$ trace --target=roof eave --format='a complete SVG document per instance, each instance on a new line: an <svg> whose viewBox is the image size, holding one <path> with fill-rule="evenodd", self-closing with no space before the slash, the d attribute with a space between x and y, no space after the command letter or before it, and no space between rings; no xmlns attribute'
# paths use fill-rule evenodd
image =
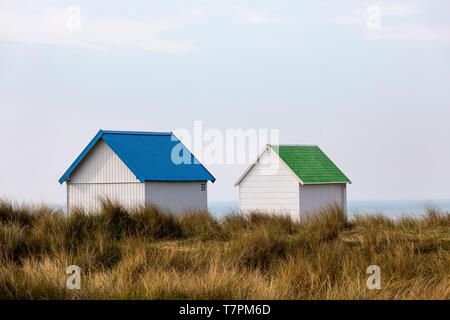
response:
<svg viewBox="0 0 450 320"><path fill-rule="evenodd" d="M183 143L172 131L170 132L171 136L178 140L181 144L192 156L194 158L194 162L197 161L208 174L210 177L209 179L201 180L194 180L197 181L211 181L213 184L216 180L216 179L212 174L195 156Z"/></svg>
<svg viewBox="0 0 450 320"><path fill-rule="evenodd" d="M270 148L272 149L282 164L285 165L288 170L296 179L302 186L305 183L298 176L286 163L273 148L273 146L269 144L267 144L257 157L255 161L248 167L234 185L236 188L252 169L258 161L263 154Z"/></svg>
<svg viewBox="0 0 450 320"><path fill-rule="evenodd" d="M271 145L267 144L266 145L263 149L257 156L255 160L251 163L234 184L234 187L237 187L247 175L255 165L270 146Z"/></svg>
<svg viewBox="0 0 450 320"><path fill-rule="evenodd" d="M307 185L322 184L350 184L353 182L349 181L334 181L330 182L306 182L303 184Z"/></svg>
<svg viewBox="0 0 450 320"><path fill-rule="evenodd" d="M84 158L87 154L92 148L95 144L102 136L104 132L104 131L100 129L99 131L90 142L83 150L80 154L66 171L60 179L58 180L60 184L62 184L68 179L70 175L73 171Z"/></svg>
<svg viewBox="0 0 450 320"><path fill-rule="evenodd" d="M146 179L146 180L142 182L149 182L153 181L162 182L197 182L210 181L213 183L214 183L216 179L212 180L213 179L182 179L184 180L176 179Z"/></svg>

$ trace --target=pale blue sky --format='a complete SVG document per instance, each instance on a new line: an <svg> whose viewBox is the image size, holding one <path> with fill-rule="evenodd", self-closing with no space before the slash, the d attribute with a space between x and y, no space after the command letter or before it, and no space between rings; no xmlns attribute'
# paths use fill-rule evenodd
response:
<svg viewBox="0 0 450 320"><path fill-rule="evenodd" d="M349 199L450 199L450 2L446 1L182 1L170 1L170 5L157 1L10 1L0 0L0 141L2 149L0 160L0 195L13 196L19 200L64 202L66 189L57 183L58 178L99 129L168 131L180 128L192 129L194 120L201 120L206 128L280 128L280 143L318 144L354 182L349 188ZM209 200L237 200L237 190L232 185L246 166L214 165L210 168L218 181L209 188ZM65 26L69 4L81 8L81 30L71 31ZM381 10L380 30L366 29L368 5L377 5Z"/></svg>

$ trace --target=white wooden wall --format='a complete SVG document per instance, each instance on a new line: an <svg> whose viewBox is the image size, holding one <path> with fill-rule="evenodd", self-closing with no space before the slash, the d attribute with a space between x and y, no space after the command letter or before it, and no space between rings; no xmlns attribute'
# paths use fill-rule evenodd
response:
<svg viewBox="0 0 450 320"><path fill-rule="evenodd" d="M140 182L131 171L105 142L100 139L77 167L74 172L70 175L69 179L71 183L109 183Z"/></svg>
<svg viewBox="0 0 450 320"><path fill-rule="evenodd" d="M275 151L269 148L263 154L258 161L239 184L239 194L240 212L245 213L251 210L257 210L267 212L274 212L284 214L290 214L294 220L299 218L299 183L285 163L281 161ZM276 170L268 169L268 165L276 163L279 168Z"/></svg>
<svg viewBox="0 0 450 320"><path fill-rule="evenodd" d="M119 202L127 207L145 203L145 185L136 179L135 175L129 169L103 140L99 140L70 176L67 182L68 210L77 207L90 211L100 209L99 197L108 197Z"/></svg>
<svg viewBox="0 0 450 320"><path fill-rule="evenodd" d="M78 183L74 184L69 182L67 185L68 191L69 207L68 205L69 210L76 207L78 208L82 208L88 211L98 211L100 208L100 197L107 197L118 202L128 208L144 204L145 197L144 184L142 183Z"/></svg>
<svg viewBox="0 0 450 320"><path fill-rule="evenodd" d="M301 215L303 216L316 210L326 206L330 204L336 203L341 206L346 210L346 184L306 184L300 187L300 205Z"/></svg>
<svg viewBox="0 0 450 320"><path fill-rule="evenodd" d="M145 201L148 203L153 203L163 208L171 210L174 213L179 213L188 209L193 209L205 211L207 210L207 181L185 182L169 182L147 181L145 183ZM202 187L203 184L204 190Z"/></svg>

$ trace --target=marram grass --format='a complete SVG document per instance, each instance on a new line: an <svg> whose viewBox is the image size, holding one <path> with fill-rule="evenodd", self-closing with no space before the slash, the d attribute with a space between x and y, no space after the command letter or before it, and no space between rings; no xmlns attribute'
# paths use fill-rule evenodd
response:
<svg viewBox="0 0 450 320"><path fill-rule="evenodd" d="M290 218L254 212L246 216L229 215L219 221L206 212L187 212L180 216L174 216L154 206L145 206L127 210L108 200L104 200L102 211L90 214L77 210L68 216L44 206L25 206L2 200L0 204L0 299L450 299L450 215L432 207L427 208L421 218L405 217L394 221L382 215L358 215L349 221L338 207L331 206L299 222L294 222ZM81 290L69 290L66 286L68 265L78 265L81 269ZM369 275L365 272L369 265L379 265L381 272L381 290L370 290L365 286Z"/></svg>

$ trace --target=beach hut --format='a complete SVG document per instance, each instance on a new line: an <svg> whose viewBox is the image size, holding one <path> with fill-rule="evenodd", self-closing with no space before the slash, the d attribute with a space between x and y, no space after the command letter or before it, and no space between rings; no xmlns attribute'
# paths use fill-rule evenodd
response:
<svg viewBox="0 0 450 320"><path fill-rule="evenodd" d="M267 212L287 214L291 215L293 219L299 219L304 216L330 204L336 204L340 206L346 211L347 207L346 192L347 183L352 183L318 146L290 145L267 145L234 185L239 187L239 206L242 213L256 210Z"/></svg>
<svg viewBox="0 0 450 320"><path fill-rule="evenodd" d="M170 132L148 132L106 131L100 130L58 181L62 184L66 181L67 191L67 212L76 207L91 211L97 211L100 207L100 199L106 197L128 207L152 203L176 213L188 209L207 210L207 182L216 180L205 167L189 152L175 135Z"/></svg>

